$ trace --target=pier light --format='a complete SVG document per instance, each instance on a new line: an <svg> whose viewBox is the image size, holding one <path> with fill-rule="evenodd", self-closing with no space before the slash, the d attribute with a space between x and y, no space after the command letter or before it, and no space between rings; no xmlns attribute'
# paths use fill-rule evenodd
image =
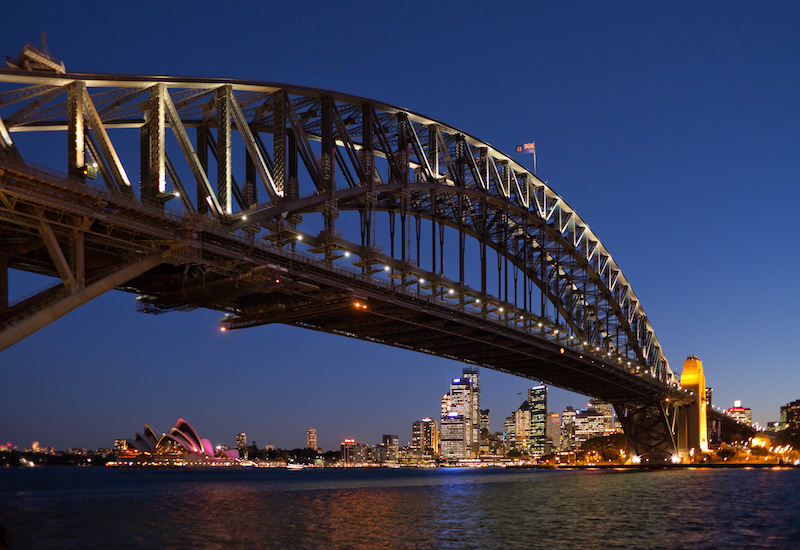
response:
<svg viewBox="0 0 800 550"><path fill-rule="evenodd" d="M505 311L504 310L501 306L498 311L501 312Z"/></svg>
<svg viewBox="0 0 800 550"><path fill-rule="evenodd" d="M425 279L424 278L420 278L418 282L421 284L424 284L425 283Z"/></svg>
<svg viewBox="0 0 800 550"><path fill-rule="evenodd" d="M538 323L538 327L542 327L544 325L541 323L542 322Z"/></svg>
<svg viewBox="0 0 800 550"><path fill-rule="evenodd" d="M246 221L247 219L247 215L242 215L241 218L242 221Z"/></svg>
<svg viewBox="0 0 800 550"><path fill-rule="evenodd" d="M388 272L389 270L390 272L390 266L385 266L384 270Z"/></svg>
<svg viewBox="0 0 800 550"><path fill-rule="evenodd" d="M450 294L454 294L455 290L454 292L454 289L450 288L452 289L449 289L448 293Z"/></svg>
<svg viewBox="0 0 800 550"><path fill-rule="evenodd" d="M480 299L476 299L475 302L476 304L480 304Z"/></svg>
<svg viewBox="0 0 800 550"><path fill-rule="evenodd" d="M520 320L524 320L524 316L520 316Z"/></svg>
<svg viewBox="0 0 800 550"><path fill-rule="evenodd" d="M345 251L344 254L345 257L349 257L350 255L349 251Z"/></svg>
<svg viewBox="0 0 800 550"><path fill-rule="evenodd" d="M302 235L297 235L296 239L299 241L302 241L303 238Z"/></svg>

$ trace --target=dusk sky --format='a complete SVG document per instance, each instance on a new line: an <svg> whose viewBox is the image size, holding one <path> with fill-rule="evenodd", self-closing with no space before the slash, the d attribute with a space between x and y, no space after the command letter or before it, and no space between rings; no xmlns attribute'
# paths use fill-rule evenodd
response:
<svg viewBox="0 0 800 550"><path fill-rule="evenodd" d="M217 77L293 84L339 91L403 107L459 128L509 154L520 143L536 140L538 174L587 222L615 259L644 307L672 368L679 373L687 354L700 357L716 405L727 409L740 399L761 425L778 420L780 406L800 398L795 315L800 310L797 218L800 205L800 4L793 2L351 2L192 2L181 8L170 2L60 2L41 0L6 12L0 54L13 56L45 31L51 53L65 62L68 72ZM249 440L285 448L305 446L305 429L317 428L321 447L334 450L346 436L374 445L385 434L399 434L401 445L410 442L412 421L439 414L440 398L464 366L454 361L282 325L220 333L218 312L200 311L153 316L136 313L133 295L114 291L94 300L0 354L0 441L28 448L32 441L57 447L111 447L117 438L133 437L146 423L165 432L182 416L214 444L235 444L236 433L246 431ZM498 431L534 381L481 369L482 407L491 409L492 431ZM11 301L49 285L48 281L12 271ZM568 405L585 407L586 398L553 388L548 409L559 413ZM20 143L22 154L38 155L35 142ZM531 167L530 155L518 155L519 162Z"/></svg>

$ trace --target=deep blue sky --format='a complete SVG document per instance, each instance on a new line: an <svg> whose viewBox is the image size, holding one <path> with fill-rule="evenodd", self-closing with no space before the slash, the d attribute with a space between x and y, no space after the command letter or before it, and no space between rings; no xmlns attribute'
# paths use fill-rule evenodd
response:
<svg viewBox="0 0 800 550"><path fill-rule="evenodd" d="M727 407L740 398L761 424L778 419L780 405L800 398L800 370L795 350L795 321L800 302L796 288L800 157L800 5L794 2L392 2L243 3L229 8L218 2L167 3L58 2L39 0L5 24L0 43L0 54L14 55L45 31L52 54L64 60L69 71L241 78L321 87L399 105L456 126L508 153L520 142L536 140L538 173L587 221L615 258L643 304L674 370L692 353L702 358L715 404ZM240 430L260 446L303 447L306 427L317 427L321 446L334 449L345 436L375 444L387 432L408 443L413 420L438 414L440 397L463 366L455 362L286 326L269 326L222 334L218 330L219 313L200 311L154 317L135 313L134 296L112 291L0 354L0 440L20 445L111 446L115 438L132 437L146 422L164 432L182 415L211 442L233 444ZM495 431L533 382L482 369L483 406L490 408ZM583 407L585 399L553 390L549 409L559 412L569 403ZM45 284L16 276L11 283L12 299Z"/></svg>

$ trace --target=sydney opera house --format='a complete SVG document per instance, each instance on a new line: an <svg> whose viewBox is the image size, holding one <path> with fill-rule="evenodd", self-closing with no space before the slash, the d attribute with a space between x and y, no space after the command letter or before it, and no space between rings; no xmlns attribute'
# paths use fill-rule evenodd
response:
<svg viewBox="0 0 800 550"><path fill-rule="evenodd" d="M240 458L238 449L225 450L221 449L215 450L208 439L201 439L193 427L180 417L175 425L170 431L159 436L149 425L145 424L143 434L136 433L135 438L125 440L118 462L141 463L176 464L217 463L221 461L229 462L236 461Z"/></svg>

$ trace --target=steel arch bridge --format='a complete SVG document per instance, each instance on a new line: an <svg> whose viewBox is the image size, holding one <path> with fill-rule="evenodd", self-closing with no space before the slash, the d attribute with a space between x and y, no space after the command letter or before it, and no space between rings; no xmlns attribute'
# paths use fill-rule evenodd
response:
<svg viewBox="0 0 800 550"><path fill-rule="evenodd" d="M604 245L571 207L545 183L501 151L460 130L405 109L354 96L288 85L232 80L74 74L0 68L0 351L104 291L115 288L136 293L139 311L155 314L200 307L223 311L222 328L235 329L271 323L285 323L429 353L531 378L614 403L634 454L662 459L675 455L679 407L694 400L677 382L638 298ZM16 303L8 302L8 268L55 276L59 284ZM46 131L59 131L57 145L36 150L26 142ZM33 164L66 164L66 175Z"/></svg>

